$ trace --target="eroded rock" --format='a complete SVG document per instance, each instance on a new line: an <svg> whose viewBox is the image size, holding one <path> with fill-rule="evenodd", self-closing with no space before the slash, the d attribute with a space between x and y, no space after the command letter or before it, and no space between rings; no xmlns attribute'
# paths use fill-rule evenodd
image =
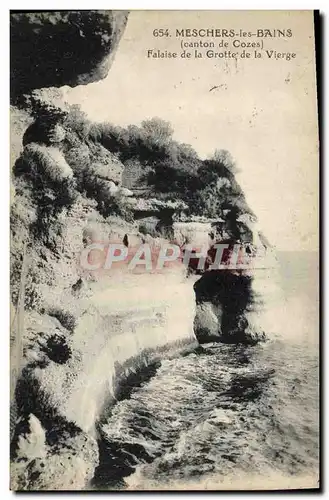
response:
<svg viewBox="0 0 329 500"><path fill-rule="evenodd" d="M220 324L221 326L221 315L217 307L217 316L214 310L214 306L209 302L204 302L196 305L196 314L194 322L194 330L197 338L200 343L205 343L215 341L219 341L221 337Z"/></svg>
<svg viewBox="0 0 329 500"><path fill-rule="evenodd" d="M124 11L87 11L26 12L12 13L10 18L11 24L11 93L14 100L21 95L35 89L46 87L60 87L66 85L74 86L85 84L103 79L107 74L112 62L113 56L126 24L128 13Z"/></svg>
<svg viewBox="0 0 329 500"><path fill-rule="evenodd" d="M25 421L21 421L21 433L18 438L14 459L11 465L11 489L15 491L38 490L82 490L91 479L95 468L98 464L98 448L95 439L81 431L77 430L71 435L67 431L57 437L56 444L50 443L49 434L43 427L39 419L31 413Z"/></svg>

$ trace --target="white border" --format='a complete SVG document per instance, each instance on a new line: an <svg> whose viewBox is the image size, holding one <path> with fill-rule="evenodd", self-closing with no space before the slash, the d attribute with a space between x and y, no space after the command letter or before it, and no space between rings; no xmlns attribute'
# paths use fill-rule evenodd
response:
<svg viewBox="0 0 329 500"><path fill-rule="evenodd" d="M318 9L326 11L326 0L320 0L316 2L309 0L286 0L267 1L266 4L261 0L244 2L243 0L222 0L219 2L215 0L205 0L201 1L185 0L139 0L134 2L125 0L111 0L113 1L100 0L93 2L82 0L78 2L61 0L54 2L38 0L34 0L28 8L24 0L17 0L8 3L8 9L12 9L31 10L35 9L48 10L81 10L85 9L128 10L223 10L311 10ZM6 4L5 1L2 6Z"/></svg>

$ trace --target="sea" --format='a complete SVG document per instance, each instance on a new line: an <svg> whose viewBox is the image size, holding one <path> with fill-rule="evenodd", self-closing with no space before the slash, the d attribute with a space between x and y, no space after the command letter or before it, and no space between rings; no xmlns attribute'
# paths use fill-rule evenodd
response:
<svg viewBox="0 0 329 500"><path fill-rule="evenodd" d="M149 368L148 373L117 402L101 425L100 464L93 479L92 490L221 490L306 488L317 487L319 476L319 343L318 254L309 252L277 252L278 268L273 275L272 292L267 295L265 307L270 314L271 321L266 333L266 340L255 345L231 345L219 343L204 344L188 354L166 359ZM269 274L256 277L260 289L269 285Z"/></svg>

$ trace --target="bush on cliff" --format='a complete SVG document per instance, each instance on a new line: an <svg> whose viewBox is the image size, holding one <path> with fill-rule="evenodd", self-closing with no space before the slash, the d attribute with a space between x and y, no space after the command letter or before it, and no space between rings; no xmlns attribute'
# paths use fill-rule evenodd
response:
<svg viewBox="0 0 329 500"><path fill-rule="evenodd" d="M78 194L75 180L71 169L58 149L33 143L26 146L21 156L16 162L14 169L16 192L15 202L12 209L11 229L17 251L13 253L13 261L12 266L13 270L19 261L22 242L25 233L31 238L30 242L33 248L37 241L52 251L57 252L57 234L61 226L58 222L58 218L62 211L68 209L74 204ZM33 283L43 272L42 268L45 264L40 262L40 267L33 272L30 268ZM28 296L33 296L32 291Z"/></svg>
<svg viewBox="0 0 329 500"><path fill-rule="evenodd" d="M142 122L140 126L130 125L126 128L114 126L110 123L92 124L85 113L77 105L71 106L65 111L56 113L39 105L40 109L44 115L48 113L52 128L48 129L48 138L58 124L63 128L65 136L56 148L34 143L27 145L15 168L16 175L22 175L32 180L33 196L38 205L38 224L41 219L49 221L49 206L59 208L71 205L78 191L88 198L96 200L99 213L103 216L115 215L129 221L133 218L124 198L113 194L110 181L120 185L126 163L133 186L143 185L153 192L155 197L162 199L180 199L186 203L192 215L202 215L212 218L224 217L229 219L230 212L234 218L249 210L241 189L235 179L236 165L230 153L225 150L216 150L210 158L201 161L196 152L190 145L178 142L173 139L173 130L170 123L156 117Z"/></svg>
<svg viewBox="0 0 329 500"><path fill-rule="evenodd" d="M16 162L14 169L14 174L18 177L23 177L30 185L32 197L37 204L37 210L46 211L48 207L50 213L56 213L64 207L68 207L72 205L76 198L75 182L72 169L68 165L60 151L56 148L46 147L33 143L26 146L21 156Z"/></svg>
<svg viewBox="0 0 329 500"><path fill-rule="evenodd" d="M97 203L96 209L103 217L107 217L111 215L117 215L128 221L133 221L133 215L131 209L126 205L124 197L111 194L111 186L110 182L87 172L85 172L80 183L85 195L89 198L94 199Z"/></svg>
<svg viewBox="0 0 329 500"><path fill-rule="evenodd" d="M201 160L196 152L190 145L178 142L173 139L173 130L170 123L156 117L142 122L140 126L130 125L125 128L106 123L91 123L78 106L70 107L68 115L64 122L67 129L67 134L75 137L74 152L72 148L72 139L66 138L71 144L65 148L65 156L78 178L83 171L82 190L86 190L88 197L95 197L103 214L107 214L113 209L113 214L123 214L123 199L120 204L114 199L108 197L108 190L105 184L91 177L98 175L92 165L101 162L105 167L99 175L102 179L113 180L120 183L122 172L113 164L114 157L105 159L104 151L110 152L124 169L126 164L129 171L127 178L130 187L141 185L152 190L157 197L165 200L168 196L183 200L190 208L191 214L201 214L212 218L223 217L223 210L239 209L239 214L250 210L245 201L242 190L234 178L237 168L234 160L228 151L217 149L207 160Z"/></svg>
<svg viewBox="0 0 329 500"><path fill-rule="evenodd" d="M201 160L194 149L190 145L177 142L172 137L173 131L170 123L158 118L143 121L140 127L131 125L126 128L117 127L109 123L93 124L90 128L89 136L92 141L101 143L104 147L117 154L121 161L129 167L129 178L134 178L131 169L135 167L140 184L150 187L158 197L162 198L168 195L181 199L189 205L191 214L201 214L213 218L223 216L223 210L239 206L241 213L249 210L240 187L236 181L234 175L237 171L236 164L230 153L225 150L216 150L212 156L205 160Z"/></svg>
<svg viewBox="0 0 329 500"><path fill-rule="evenodd" d="M26 146L21 156L17 161L15 167L15 176L23 175L32 181L32 183L41 181L59 183L67 179L73 179L73 172L67 163L60 151L56 148L43 146L33 143Z"/></svg>
<svg viewBox="0 0 329 500"><path fill-rule="evenodd" d="M75 177L79 178L84 170L88 169L91 164L91 156L89 147L85 144L82 143L75 146L67 148L64 152L64 156L67 162L72 169L74 173Z"/></svg>
<svg viewBox="0 0 329 500"><path fill-rule="evenodd" d="M77 321L74 315L68 311L66 311L59 307L53 307L53 308L48 309L47 314L56 318L60 322L62 326L70 332L72 333L77 325Z"/></svg>
<svg viewBox="0 0 329 500"><path fill-rule="evenodd" d="M222 164L227 170L233 174L238 173L238 169L235 161L230 152L224 149L216 149L213 154L212 156L211 154L210 160L212 160L215 162Z"/></svg>
<svg viewBox="0 0 329 500"><path fill-rule="evenodd" d="M63 121L63 125L66 130L76 133L80 140L85 140L89 136L89 132L91 127L91 123L86 114L81 109L79 105L73 105L69 106L69 110L65 117Z"/></svg>
<svg viewBox="0 0 329 500"><path fill-rule="evenodd" d="M130 159L136 158L143 164L149 164L166 156L164 147L171 142L173 133L170 123L158 118L153 119L144 121L140 127L134 125L130 125L126 128L115 126L109 123L97 124L93 124L90 129L89 138L95 142L99 142L111 152L118 153L121 161L124 162Z"/></svg>

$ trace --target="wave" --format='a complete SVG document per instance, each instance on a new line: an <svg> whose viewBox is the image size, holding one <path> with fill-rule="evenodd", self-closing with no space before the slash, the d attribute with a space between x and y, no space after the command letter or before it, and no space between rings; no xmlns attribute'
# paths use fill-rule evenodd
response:
<svg viewBox="0 0 329 500"><path fill-rule="evenodd" d="M296 484L315 487L317 483L319 452L319 435L318 414L319 410L318 347L313 335L305 336L301 327L301 317L295 317L295 295L272 293L271 304L267 304L267 311L272 313L281 311L273 334L266 341L253 346L241 345L208 344L183 357L164 360L155 367L151 377L137 387L129 387L129 397L118 402L100 425L101 442L100 446L101 456L100 465L96 471L92 487L96 489L233 489L252 484L255 489L261 483L263 488L289 487ZM314 329L314 322L309 322L308 327Z"/></svg>

